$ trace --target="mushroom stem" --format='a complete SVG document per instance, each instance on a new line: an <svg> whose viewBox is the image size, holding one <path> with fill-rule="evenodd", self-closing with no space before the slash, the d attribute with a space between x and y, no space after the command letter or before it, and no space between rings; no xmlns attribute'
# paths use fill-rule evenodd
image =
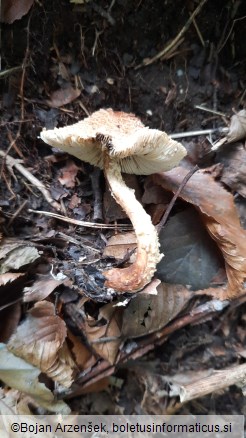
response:
<svg viewBox="0 0 246 438"><path fill-rule="evenodd" d="M162 256L159 251L159 246L158 235L149 215L145 211L142 206L137 200L135 196L134 190L127 187L122 177L119 163L114 159L112 159L105 153L105 163L104 172L113 196L116 201L123 209L127 214L131 221L137 238L137 251L136 260L131 266L122 269L116 268L111 269L103 273L106 279L105 286L112 288L118 291L127 292L135 292L141 289L149 283L156 269L157 263L161 260Z"/></svg>

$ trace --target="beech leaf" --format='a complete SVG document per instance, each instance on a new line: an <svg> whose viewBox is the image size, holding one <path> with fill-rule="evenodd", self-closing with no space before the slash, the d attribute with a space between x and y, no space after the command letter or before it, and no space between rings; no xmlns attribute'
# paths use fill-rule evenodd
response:
<svg viewBox="0 0 246 438"><path fill-rule="evenodd" d="M33 398L37 404L52 412L67 414L69 414L70 410L68 406L62 401L56 401L52 393L44 384L39 382L38 378L40 374L40 370L23 359L16 356L8 350L7 346L3 344L0 344L0 379L8 386L27 394Z"/></svg>
<svg viewBox="0 0 246 438"><path fill-rule="evenodd" d="M44 299L48 297L59 285L63 284L63 280L57 280L53 278L49 273L48 275L39 276L41 277L41 278L34 282L32 286L24 288L24 295L23 302L39 301Z"/></svg>
<svg viewBox="0 0 246 438"><path fill-rule="evenodd" d="M184 286L161 283L156 287L157 295L154 295L139 293L133 298L131 300L124 312L122 334L128 338L132 338L146 335L162 328L178 315L178 313L182 310L193 295L193 293L188 291Z"/></svg>
<svg viewBox="0 0 246 438"><path fill-rule="evenodd" d="M3 239L1 243L0 250L0 274L3 274L9 271L13 270L17 270L21 267L26 265L32 263L40 257L39 253L35 247L28 244L27 246L26 242L13 239Z"/></svg>
<svg viewBox="0 0 246 438"><path fill-rule="evenodd" d="M65 323L59 316L55 314L55 310L54 306L51 302L44 301L36 303L34 307L29 311L25 320L18 326L16 331L11 337L7 344L7 349L17 356L22 358L31 364L37 367L49 377L55 381L66 387L70 387L73 380L74 363L66 347L65 340L67 333Z"/></svg>

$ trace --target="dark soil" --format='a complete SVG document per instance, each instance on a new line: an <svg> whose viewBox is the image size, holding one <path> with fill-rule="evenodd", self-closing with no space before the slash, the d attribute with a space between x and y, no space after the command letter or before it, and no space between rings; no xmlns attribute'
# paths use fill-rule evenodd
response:
<svg viewBox="0 0 246 438"><path fill-rule="evenodd" d="M208 1L184 35L184 39L166 59L157 61L148 66L140 66L145 58L152 58L174 39L199 3L194 0L180 1L164 0L143 0L89 1L86 5L72 4L67 0L35 2L30 12L21 19L2 26L2 70L20 67L16 71L1 78L1 149L16 158L49 188L54 199L62 201L68 216L83 220L93 220L93 201L91 179L92 167L73 159L78 168L75 187L70 188L60 184L58 178L67 158L60 155L53 163L51 149L40 140L39 134L43 127L52 128L74 123L101 107L135 113L148 126L171 133L222 127L232 114L245 106L245 71L246 65L245 24L245 2L228 0ZM119 369L116 375L121 389L112 383L104 392L86 394L70 402L72 408L83 413L118 413L122 407L125 413L162 413L166 412L204 414L212 413L245 414L245 403L240 389L235 386L182 406L170 405L167 397L156 400L138 369L144 369L155 376L176 374L186 370L202 370L210 368L225 368L238 360L239 354L235 346L239 341L238 327L245 329L245 304L234 309L221 321L220 316L200 324L179 330L162 346L137 361ZM44 260L56 260L57 266L77 257L64 249L64 242L55 235L48 237L49 230L68 233L68 226L58 221L30 213L28 209L51 211L51 207L40 194L16 172L12 176L1 161L0 222L4 236L31 240L35 238L44 252ZM214 154L208 154L211 146L205 136L183 139L191 153L190 162L204 167L214 164ZM72 86L81 90L80 96L66 105L50 105L55 90L66 90ZM99 232L82 229L81 235L98 249L104 246ZM83 201L76 210L69 206L75 192ZM203 105L225 115L202 111L195 105ZM149 391L151 402L143 404L143 398ZM35 276L35 266L29 276L29 282ZM138 178L141 192L143 179Z"/></svg>

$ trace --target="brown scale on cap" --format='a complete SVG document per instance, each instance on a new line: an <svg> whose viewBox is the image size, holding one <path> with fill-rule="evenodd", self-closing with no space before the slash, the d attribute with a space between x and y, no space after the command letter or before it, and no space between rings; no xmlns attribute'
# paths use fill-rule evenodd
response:
<svg viewBox="0 0 246 438"><path fill-rule="evenodd" d="M104 272L106 286L120 292L135 292L142 289L145 285L149 283L155 272L157 263L161 260L162 256L159 251L158 235L149 215L145 211L135 197L134 190L127 187L122 177L121 172L143 175L169 170L176 166L186 154L185 148L179 143L173 140L164 132L146 127L142 123L135 115L122 112L115 112L111 109L97 111L82 121L70 126L41 132L40 136L48 144L59 148L80 159L103 169L110 188L112 195L125 211L132 222L137 239L137 252L136 261L129 267L120 269L114 268Z"/></svg>

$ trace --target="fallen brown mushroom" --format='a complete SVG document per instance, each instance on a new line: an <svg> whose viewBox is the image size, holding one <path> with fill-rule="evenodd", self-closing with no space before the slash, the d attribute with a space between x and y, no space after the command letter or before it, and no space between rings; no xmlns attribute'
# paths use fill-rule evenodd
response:
<svg viewBox="0 0 246 438"><path fill-rule="evenodd" d="M121 292L136 292L149 283L156 269L157 263L161 260L162 256L159 251L158 235L149 215L145 211L142 206L135 198L134 190L127 187L120 172L146 175L162 171L166 171L175 167L186 154L185 148L179 143L173 140L164 132L146 127L141 122L135 115L122 112L116 112L111 109L105 110L101 109L82 121L73 125L48 131L43 130L40 135L43 141L51 145L59 148L80 159L103 169L113 196L125 211L133 224L137 239L137 253L136 260L131 266L122 269L116 268L103 272L105 279L105 286Z"/></svg>

